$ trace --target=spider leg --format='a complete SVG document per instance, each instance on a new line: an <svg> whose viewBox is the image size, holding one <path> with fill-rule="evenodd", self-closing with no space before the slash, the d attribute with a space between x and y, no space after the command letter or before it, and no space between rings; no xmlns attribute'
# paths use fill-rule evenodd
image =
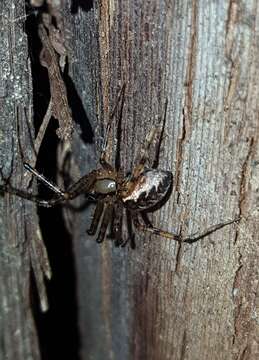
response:
<svg viewBox="0 0 259 360"><path fill-rule="evenodd" d="M161 133L161 129L160 127L156 127L151 130L146 139L146 141L145 146L141 148L140 153L140 158L137 162L137 164L134 168L132 173L133 177L133 178L137 178L143 170L148 159L148 156L151 144L153 144L154 138L155 140L155 147L157 148Z"/></svg>
<svg viewBox="0 0 259 360"><path fill-rule="evenodd" d="M133 172L133 177L137 178L142 171L149 157L149 151L152 144L154 144L155 154L155 156L153 160L152 168L156 168L158 166L159 158L159 154L165 126L167 107L167 102L166 100L164 114L162 125L163 126L156 126L152 128L148 135L147 135L145 144L140 150L140 158L137 162L137 165L134 167Z"/></svg>
<svg viewBox="0 0 259 360"><path fill-rule="evenodd" d="M101 225L97 239L96 238L97 243L100 243L104 241L106 232L112 215L113 209L113 204L108 204L104 211L103 218L101 224Z"/></svg>
<svg viewBox="0 0 259 360"><path fill-rule="evenodd" d="M0 192L6 192L37 203L39 206L48 207L52 207L57 205L68 200L72 200L73 199L82 193L89 194L96 179L98 175L98 172L94 170L89 174L83 177L69 187L68 191L65 192L53 184L29 165L25 164L26 169L30 171L34 175L42 182L53 191L57 193L58 196L48 200L41 199L38 195L32 194L27 192L23 190L17 189L13 187L7 183L0 185ZM0 174L3 179L4 178L0 169Z"/></svg>
<svg viewBox="0 0 259 360"><path fill-rule="evenodd" d="M132 218L131 213L126 207L126 217L128 232L128 236L121 246L124 247L125 247L128 242L130 241L130 247L133 249L135 249L136 245L135 244L135 238L132 226Z"/></svg>
<svg viewBox="0 0 259 360"><path fill-rule="evenodd" d="M214 225L213 225L209 227L204 231L202 233L198 234L197 233L189 235L188 237L184 238L181 240L182 242L193 243L205 237L222 228L228 225L239 222L240 221L240 217L238 217L238 218Z"/></svg>
<svg viewBox="0 0 259 360"><path fill-rule="evenodd" d="M59 197L48 200L41 199L38 195L32 194L22 190L14 188L8 184L3 184L5 185L0 185L0 192L6 192L20 197L31 201L36 203L40 206L47 207L52 207L66 200L65 198L61 196Z"/></svg>
<svg viewBox="0 0 259 360"><path fill-rule="evenodd" d="M160 133L157 139L155 147L155 156L153 160L152 168L156 169L158 167L159 163L159 156L164 133L166 119L167 111L168 99L166 99L164 110L164 114L162 124L160 131Z"/></svg>
<svg viewBox="0 0 259 360"><path fill-rule="evenodd" d="M122 235L122 231L123 213L123 208L122 204L118 203L117 203L115 207L115 212L114 210L115 215L114 220L112 226L113 227L112 231L115 237L115 246L118 246L123 245Z"/></svg>
<svg viewBox="0 0 259 360"><path fill-rule="evenodd" d="M140 212L140 214L145 224L149 227L153 227L153 226L151 222L148 217L147 213L143 212Z"/></svg>
<svg viewBox="0 0 259 360"><path fill-rule="evenodd" d="M172 233L168 232L153 226L150 223L149 225L145 224L141 224L138 217L138 214L132 212L131 214L132 216L133 222L136 228L141 231L145 232L149 232L156 235L172 239L176 241L182 241L179 235Z"/></svg>
<svg viewBox="0 0 259 360"><path fill-rule="evenodd" d="M26 163L24 163L24 166L26 170L27 170L41 182L54 192L61 196L64 196L65 194L59 187L51 182L47 179L35 169L28 164Z"/></svg>
<svg viewBox="0 0 259 360"><path fill-rule="evenodd" d="M89 194L95 181L98 176L98 171L94 170L87 175L84 176L77 181L71 185L69 187L67 191L63 191L58 187L45 178L44 176L40 174L33 168L29 165L25 164L26 169L28 169L31 173L37 177L37 179L43 183L53 191L57 193L60 196L55 199L54 199L49 200L55 205L59 203L64 200L71 200L83 193L85 194Z"/></svg>
<svg viewBox="0 0 259 360"><path fill-rule="evenodd" d="M206 230L199 234L192 234L185 238L182 238L181 236L163 230L152 226L151 223L147 224L147 223L144 225L139 222L138 215L136 214L132 214L134 223L134 224L138 230L150 232L156 235L158 235L163 237L172 239L179 242L193 243L203 238L224 227L233 223L239 222L240 218L236 218L236 219L221 223L208 227ZM143 217L146 223L146 219L148 218Z"/></svg>
<svg viewBox="0 0 259 360"><path fill-rule="evenodd" d="M98 177L99 171L97 170L93 170L93 171L86 175L81 178L77 181L71 185L69 187L65 194L68 199L73 199L82 194L90 195L92 189L95 182Z"/></svg>
<svg viewBox="0 0 259 360"><path fill-rule="evenodd" d="M97 171L93 171L89 173L90 174L84 176L77 181L71 185L69 187L67 191L64 191L47 179L35 169L28 164L26 162L24 165L25 169L29 171L41 182L51 190L56 193L62 198L64 198L64 200L73 199L79 195L83 193L88 193L91 189L97 177Z"/></svg>
<svg viewBox="0 0 259 360"><path fill-rule="evenodd" d="M113 167L108 163L107 158L107 151L109 136L110 136L111 126L113 120L115 116L115 113L117 109L118 103L119 105L121 98L123 101L125 90L125 85L124 83L119 93L117 100L113 109L110 115L107 123L105 135L102 149L100 159L100 163L103 167L104 168L108 170L113 170Z"/></svg>
<svg viewBox="0 0 259 360"><path fill-rule="evenodd" d="M100 219L102 215L104 207L104 203L101 201L99 202L97 202L97 203L94 214L90 227L87 231L87 234L92 235L94 235L96 233Z"/></svg>

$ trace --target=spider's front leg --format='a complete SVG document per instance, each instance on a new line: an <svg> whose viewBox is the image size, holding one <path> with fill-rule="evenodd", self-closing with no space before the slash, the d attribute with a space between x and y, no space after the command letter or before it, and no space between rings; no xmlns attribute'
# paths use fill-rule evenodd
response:
<svg viewBox="0 0 259 360"><path fill-rule="evenodd" d="M34 169L32 168L27 164L25 164L25 168L30 171L33 175L37 176L40 180L46 184L47 182L47 186L57 193L59 194L56 198L48 200L41 199L38 195L33 194L20 189L15 188L10 185L8 180L5 179L2 173L2 171L0 171L4 184L0 185L0 192L12 194L30 201L36 202L39 205L45 207L49 207L54 206L59 203L63 201L63 197L64 193L57 187L51 183L47 180Z"/></svg>
<svg viewBox="0 0 259 360"><path fill-rule="evenodd" d="M156 168L158 165L159 153L163 136L165 126L167 107L167 101L165 104L164 115L162 123L162 125L153 127L147 136L145 144L140 150L140 157L136 165L133 170L133 177L136 178L141 174L145 166L147 161L149 158L149 154L150 148L153 143L155 151L155 156L153 160L152 168Z"/></svg>
<svg viewBox="0 0 259 360"><path fill-rule="evenodd" d="M83 193L89 193L91 190L96 180L97 176L97 172L93 171L89 174L83 177L78 181L69 187L68 191L64 191L54 184L48 180L42 175L38 173L38 171L27 164L24 164L25 168L29 171L41 182L51 190L57 194L57 196L51 199L47 200L42 199L37 195L29 193L23 190L17 189L13 187L7 183L0 185L0 191L9 193L31 201L36 202L39 206L48 207L52 207L62 203L68 200L71 200ZM5 178L2 176L3 180Z"/></svg>
<svg viewBox="0 0 259 360"><path fill-rule="evenodd" d="M7 193L14 195L36 203L40 206L47 207L51 207L56 205L64 201L65 200L62 196L48 200L41 199L38 195L32 194L23 190L14 188L9 184L2 184L4 185L0 185L0 192Z"/></svg>
<svg viewBox="0 0 259 360"><path fill-rule="evenodd" d="M45 206L49 206L49 207L57 205L68 200L72 200L81 194L89 194L97 178L99 173L95 170L86 175L81 178L76 182L69 187L67 191L62 191L59 187L48 180L41 174L36 170L29 165L25 163L25 168L31 172L37 179L54 192L58 194L58 197L48 200L38 200L36 196L33 197L36 198L36 202L40 205Z"/></svg>
<svg viewBox="0 0 259 360"><path fill-rule="evenodd" d="M124 101L125 89L125 85L124 83L119 93L117 100L113 109L110 115L107 123L105 135L100 158L100 163L103 167L104 169L113 171L113 168L109 163L107 159L107 152L109 137L110 135L112 122L115 117L115 114L117 110L119 104L121 101L121 107L120 112L122 112L123 103Z"/></svg>
<svg viewBox="0 0 259 360"><path fill-rule="evenodd" d="M141 148L140 153L140 157L138 161L137 160L137 164L134 168L132 172L132 174L133 178L137 178L142 172L148 159L148 154L150 147L153 142L155 137L159 132L159 128L157 127L153 129L152 129L148 135L146 139L146 143L144 147Z"/></svg>

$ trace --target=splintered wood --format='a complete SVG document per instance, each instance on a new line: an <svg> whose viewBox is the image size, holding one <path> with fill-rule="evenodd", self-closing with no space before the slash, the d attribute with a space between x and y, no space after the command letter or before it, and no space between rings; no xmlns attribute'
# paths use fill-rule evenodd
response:
<svg viewBox="0 0 259 360"><path fill-rule="evenodd" d="M38 32L40 39L42 43L42 49L40 55L40 61L41 65L47 68L50 86L51 100L50 98L51 115L58 120L59 124L59 128L57 130L57 134L60 139L65 140L70 139L73 131L73 122L72 117L67 98L67 91L61 74L58 55L52 43L51 38L55 36L53 26L49 26L45 27L43 23L41 23L38 28Z"/></svg>

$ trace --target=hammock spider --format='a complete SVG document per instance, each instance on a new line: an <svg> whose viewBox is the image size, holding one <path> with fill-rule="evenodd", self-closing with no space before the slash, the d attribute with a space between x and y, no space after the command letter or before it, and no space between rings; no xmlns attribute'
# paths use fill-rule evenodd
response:
<svg viewBox="0 0 259 360"><path fill-rule="evenodd" d="M181 242L192 243L231 223L238 221L238 219L222 223L209 227L205 231L198 235L191 235L185 238L173 233L168 232L153 226L147 218L147 214L162 206L161 203L165 202L170 194L170 190L172 186L173 177L171 171L160 170L155 167L147 167L147 163L149 159L149 152L151 145L154 145L158 156L164 128L166 109L162 128L158 126L153 128L147 137L145 146L140 150L140 158L133 168L131 174L125 177L119 165L114 167L107 161L107 146L110 133L111 125L115 110L124 92L124 87L123 87L118 98L117 103L108 121L104 142L100 158L100 162L101 168L92 171L70 186L67 191L63 191L57 186L53 184L28 164L24 164L25 168L58 195L49 200L40 199L38 196L12 187L7 180L0 188L0 192L7 192L35 202L40 206L51 207L71 200L82 194L86 195L90 198L96 199L96 206L88 234L93 236L98 232L96 241L100 243L104 241L108 227L111 225L111 229L115 240L115 246L124 246L128 240L122 241L122 228L124 213L125 211L130 229L133 222L136 229L147 232ZM131 247L135 247L133 238L129 235Z"/></svg>

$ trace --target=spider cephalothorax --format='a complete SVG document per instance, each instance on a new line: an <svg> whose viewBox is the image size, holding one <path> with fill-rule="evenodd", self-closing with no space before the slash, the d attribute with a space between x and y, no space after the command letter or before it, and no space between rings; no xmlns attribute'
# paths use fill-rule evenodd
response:
<svg viewBox="0 0 259 360"><path fill-rule="evenodd" d="M95 170L84 176L71 186L65 192L55 185L51 183L26 163L24 167L28 170L53 191L58 194L55 198L48 200L39 199L38 195L33 195L24 191L12 188L8 182L0 187L0 191L5 191L36 202L41 206L50 207L70 200L84 193L90 199L96 201L96 206L88 234L93 235L98 232L97 238L97 242L102 242L105 238L109 226L110 224L112 234L115 239L115 245L125 245L128 239L122 241L122 229L125 216L129 229L129 234L131 246L134 247L133 237L131 231L133 222L136 229L158 235L178 241L187 242L191 243L221 228L238 220L238 219L233 220L210 227L200 235L186 237L182 239L179 235L168 232L155 227L151 224L147 217L147 213L153 211L163 204L167 199L172 187L173 176L171 172L157 169L158 160L157 158L153 161L154 166L148 166L150 148L154 145L154 149L159 149L163 132L164 120L162 127L158 126L154 127L148 135L144 146L139 153L140 157L134 166L130 175L124 176L119 164L112 166L107 160L107 145L113 116L111 116L108 123L102 152L100 158L100 162L101 168ZM156 158L160 151L156 151Z"/></svg>

